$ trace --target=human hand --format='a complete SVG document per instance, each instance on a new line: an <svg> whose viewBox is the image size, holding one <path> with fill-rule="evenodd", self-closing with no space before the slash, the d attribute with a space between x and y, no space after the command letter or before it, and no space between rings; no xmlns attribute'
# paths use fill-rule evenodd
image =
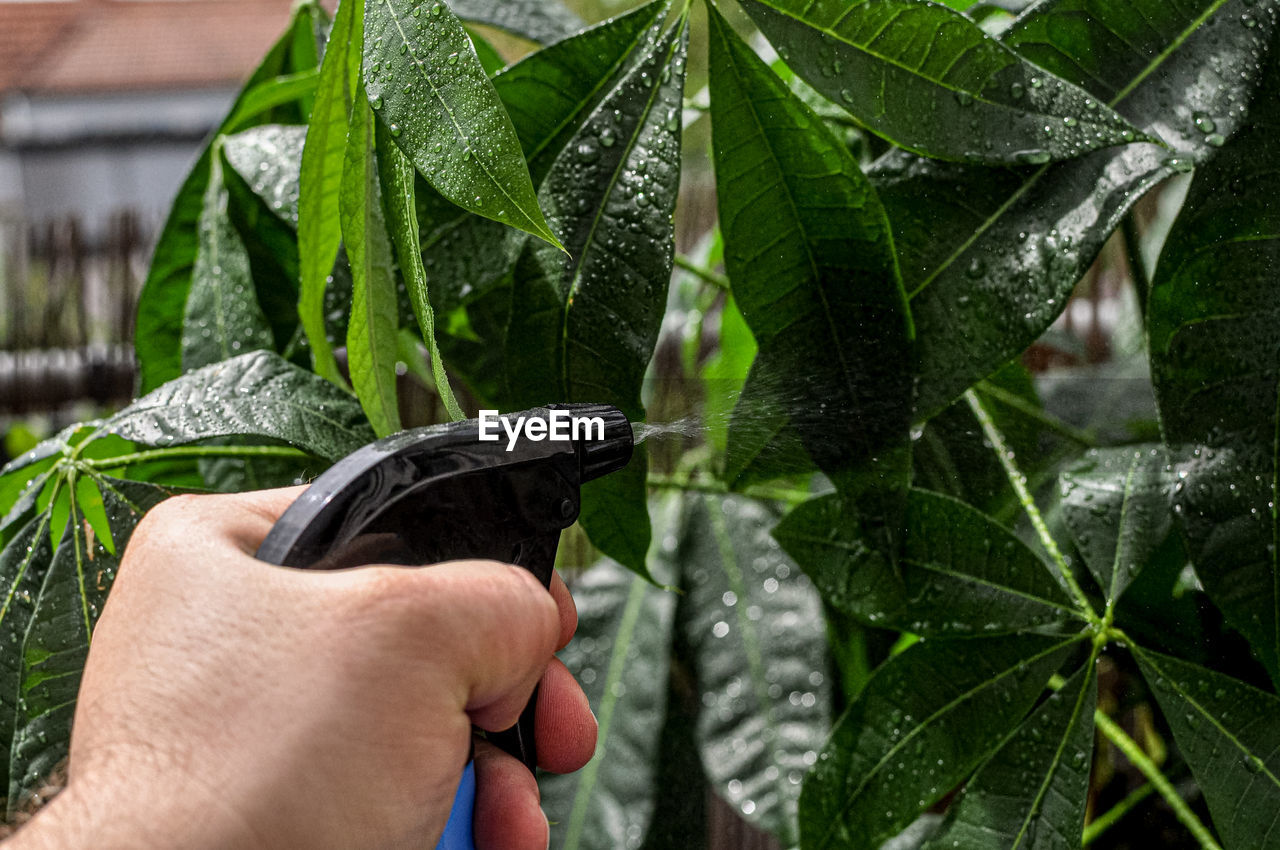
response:
<svg viewBox="0 0 1280 850"><path fill-rule="evenodd" d="M455 562L424 569L381 566L334 572L310 572L266 565L252 554L300 488L223 496L177 497L152 510L135 532L93 638L74 718L67 788L5 847L179 847L201 850L434 847L446 821L472 740L472 725L493 731L513 726L540 678L536 745L541 767L563 773L582 767L594 751L596 727L585 697L553 652L568 642L577 624L572 599L558 576L549 594L525 569L488 562ZM477 742L476 850L544 850L549 838L534 779L517 759Z"/></svg>

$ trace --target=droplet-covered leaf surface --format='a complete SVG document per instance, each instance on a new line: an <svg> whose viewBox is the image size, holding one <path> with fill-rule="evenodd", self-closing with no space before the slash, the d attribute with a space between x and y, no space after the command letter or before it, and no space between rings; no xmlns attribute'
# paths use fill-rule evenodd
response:
<svg viewBox="0 0 1280 850"><path fill-rule="evenodd" d="M441 0L366 0L363 63L363 80L371 105L417 169L441 195L464 209L523 230L560 246L543 217L513 126L460 21Z"/></svg>
<svg viewBox="0 0 1280 850"><path fill-rule="evenodd" d="M1202 582L1232 623L1246 635L1276 682L1280 680L1280 571L1275 547L1280 538L1277 503L1280 498L1280 449L1275 440L1280 421L1280 287L1276 286L1280 259L1280 176L1274 167L1280 129L1280 56L1272 56L1246 128L1197 174L1161 257L1149 303L1149 338L1153 375L1165 438L1170 444L1195 443L1208 446L1181 469L1180 514Z"/></svg>
<svg viewBox="0 0 1280 850"><path fill-rule="evenodd" d="M513 408L542 404L547 398L615 404L633 421L644 419L640 391L665 310L674 252L673 214L680 177L681 112L688 29L683 21L661 38L646 45L645 52L598 105L557 158L541 187L540 198L569 255L542 243L529 242L517 264L512 295L519 308L512 310L505 344L521 354L508 362L507 391ZM633 569L641 570L649 539L645 499L646 456L639 449L626 469L585 485L581 522L598 548Z"/></svg>
<svg viewBox="0 0 1280 850"><path fill-rule="evenodd" d="M1172 510L1175 479L1167 454L1162 447L1142 446L1091 451L1074 467L1060 477L1063 518L1087 567L1104 593L1109 605L1113 605L1166 539L1172 528Z"/></svg>
<svg viewBox="0 0 1280 850"><path fill-rule="evenodd" d="M1018 728L1008 741L985 763L952 806L941 831L922 850L1075 850L1081 846L1094 742L1093 715L1097 700L1096 666L1091 663L1071 677L1061 689L1051 694Z"/></svg>
<svg viewBox="0 0 1280 850"><path fill-rule="evenodd" d="M774 531L774 535L813 580L829 605L870 625L944 637L974 637L1044 628L1079 618L1068 597L1044 562L1011 532L963 502L916 488L909 493L905 518L905 539L896 567L867 543L859 517L847 511L838 495L809 500L791 512Z"/></svg>
<svg viewBox="0 0 1280 850"><path fill-rule="evenodd" d="M803 789L800 806L802 845L806 850L834 849L874 850L912 822L918 815L948 793L1001 743L1042 692L1050 676L1063 663L1073 642L1032 635L964 642L925 640L895 657L878 670L839 721Z"/></svg>
<svg viewBox="0 0 1280 850"><path fill-rule="evenodd" d="M539 43L551 43L570 36L583 27L582 21L559 0L449 0L449 6L458 17L465 20L492 26Z"/></svg>
<svg viewBox="0 0 1280 850"><path fill-rule="evenodd" d="M853 114L863 125L905 149L935 158L981 164L1041 164L1136 140L1141 133L1088 92L1027 61L983 31L975 22L946 6L914 0L743 0L743 6L786 61L818 91Z"/></svg>
<svg viewBox="0 0 1280 850"><path fill-rule="evenodd" d="M1280 847L1280 810L1275 803L1280 793L1280 698L1212 670L1143 649L1134 654L1173 732L1174 738L1201 789L1226 850L1273 850Z"/></svg>
<svg viewBox="0 0 1280 850"><path fill-rule="evenodd" d="M738 306L760 348L754 370L787 398L791 423L813 460L840 486L852 471L874 464L880 477L886 522L896 525L910 475L909 429L912 403L912 326L896 262L889 222L875 194L847 150L713 9L709 12L711 25L711 108L720 221L725 244L725 262ZM748 465L738 457L756 447L735 434L754 429L756 410L739 406L730 436L729 465L735 469Z"/></svg>
<svg viewBox="0 0 1280 850"><path fill-rule="evenodd" d="M702 701L696 732L704 769L717 791L746 820L779 837L787 847L798 841L797 810L802 778L815 762L831 726L832 681L821 600L809 580L768 535L776 515L759 502L743 497L690 497L679 555L685 574L679 624L690 649Z"/></svg>
<svg viewBox="0 0 1280 850"><path fill-rule="evenodd" d="M1210 158L1218 149L1215 134L1229 136L1240 128L1274 24L1271 5L1252 5L1244 0L1201 0L1188 4L1151 4L1134 0L1089 4L1089 16L1080 15L1077 0L1050 0L1032 7L1005 38L1015 49L1034 41L1036 58L1061 76L1076 75L1101 104L1110 92L1116 110L1170 147L1136 144L1094 153L1073 162L1010 170L959 168L896 153L887 154L870 172L890 217L917 332L920 372L917 420L929 419L976 382L1014 358L1047 329L1065 307L1069 294L1133 204L1157 183ZM1161 48L1153 53L1131 47L1120 33L1148 26L1148 14L1158 14ZM1092 73L1082 76L1071 57L1097 50ZM1214 116L1215 133L1200 132L1194 121L1196 114ZM1253 16L1254 27L1241 24L1245 15Z"/></svg>
<svg viewBox="0 0 1280 850"><path fill-rule="evenodd" d="M274 349L274 336L258 301L251 272L248 252L229 215L229 194L223 180L223 159L219 151L211 161L209 182L198 224L197 250L185 310L182 338L182 368L185 372L247 352Z"/></svg>
<svg viewBox="0 0 1280 850"><path fill-rule="evenodd" d="M561 850L615 850L622 847L637 847L648 827L656 794L652 781L659 767L654 761L667 710L667 684L676 597L613 562L604 560L571 584L579 619L579 635L560 656L583 687L600 724L596 752L591 762L579 772L562 776L541 775L542 804L551 822L551 847ZM654 566L660 580L669 581L672 576L669 550Z"/></svg>

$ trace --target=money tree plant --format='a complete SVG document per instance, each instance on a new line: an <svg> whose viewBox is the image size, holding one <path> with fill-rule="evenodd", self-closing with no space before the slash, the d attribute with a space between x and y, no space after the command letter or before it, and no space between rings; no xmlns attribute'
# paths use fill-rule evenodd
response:
<svg viewBox="0 0 1280 850"><path fill-rule="evenodd" d="M340 0L333 15L304 0L192 167L160 234L137 314L138 400L120 412L64 430L0 472L0 788L10 820L65 758L82 662L129 535L145 511L176 491L239 490L307 480L353 449L404 427L557 401L609 403L677 439L641 443L628 469L586 487L580 525L561 548L596 566L574 572L582 625L566 655L601 720L598 755L578 775L541 778L557 848L705 847L709 823L801 849L1165 847L1280 849L1280 167L1280 77L1275 0L947 0L651 0L589 26L555 0ZM1138 342L1124 381L1087 381L1071 406L1045 404L1023 355L1046 338L1099 258L1121 269ZM1165 236L1134 215L1150 192L1176 217ZM1117 836L1136 818L1153 825L1134 845ZM1144 423L1116 395L1151 399Z"/></svg>

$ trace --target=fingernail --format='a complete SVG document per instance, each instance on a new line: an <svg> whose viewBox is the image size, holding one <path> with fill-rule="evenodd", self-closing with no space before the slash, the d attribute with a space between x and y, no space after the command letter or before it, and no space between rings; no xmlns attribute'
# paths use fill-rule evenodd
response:
<svg viewBox="0 0 1280 850"><path fill-rule="evenodd" d="M544 817L547 821L547 829L546 850L550 850L551 843L550 824L549 819L547 819L544 811Z"/></svg>

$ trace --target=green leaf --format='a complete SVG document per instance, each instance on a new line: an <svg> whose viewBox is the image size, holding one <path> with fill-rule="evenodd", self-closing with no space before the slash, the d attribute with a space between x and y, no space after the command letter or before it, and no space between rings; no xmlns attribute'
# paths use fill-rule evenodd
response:
<svg viewBox="0 0 1280 850"><path fill-rule="evenodd" d="M223 138L223 152L227 162L270 211L291 228L297 230L299 219L299 192L300 166L307 130L302 126L273 124L260 126Z"/></svg>
<svg viewBox="0 0 1280 850"><path fill-rule="evenodd" d="M472 27L468 27L467 32L482 67L486 73L491 76L502 70L508 63L495 47Z"/></svg>
<svg viewBox="0 0 1280 850"><path fill-rule="evenodd" d="M395 256L408 289L417 323L430 357L434 385L451 419L455 421L466 418L451 388L436 339L435 317L428 291L428 283L419 244L419 231L415 198L415 174L411 161L384 135L385 131L378 125L378 163L382 194L386 207L388 227L395 251Z"/></svg>
<svg viewBox="0 0 1280 850"><path fill-rule="evenodd" d="M24 641L41 584L41 569L50 562L53 552L49 532L50 515L44 512L26 522L0 554L0 589L4 590L0 603L0 638L8 649L0 655L0 743L11 748L18 719L17 713L22 671L22 653L16 650ZM6 770L4 788L8 811L16 808L21 800L9 798L9 774Z"/></svg>
<svg viewBox="0 0 1280 850"><path fill-rule="evenodd" d="M941 832L925 846L925 850L948 850L959 846L970 850L1048 850L1080 847L1088 795L1094 734L1093 717L1097 699L1096 665L1091 662L1067 681L1062 689L1050 695L1017 729L968 784L951 809Z"/></svg>
<svg viewBox="0 0 1280 850"><path fill-rule="evenodd" d="M1280 847L1280 833L1275 828L1277 816L1276 800L1280 793L1280 699L1220 673L1134 646L1134 654L1207 803L1226 850L1273 850Z"/></svg>
<svg viewBox="0 0 1280 850"><path fill-rule="evenodd" d="M559 776L541 774L542 806L551 822L551 847L561 850L611 850L632 845L647 830L654 803L655 750L667 711L667 683L676 597L611 561L602 561L572 584L579 621L577 637L559 656L582 685L600 724L596 752L586 767L575 773ZM658 571L663 580L671 580L670 569Z"/></svg>
<svg viewBox="0 0 1280 850"><path fill-rule="evenodd" d="M688 31L683 22L650 48L600 103L557 159L542 186L541 199L572 257L530 241L516 268L512 310L506 346L522 356L508 360L508 404L516 408L544 403L549 399L616 404L633 422L643 419L640 390L664 314L674 251L673 215L680 174L680 114ZM591 483L584 490L582 525L602 551L634 569L641 570L649 536L644 511L644 455L638 452L626 471ZM607 548L603 540L616 541L624 529L629 538L625 549Z"/></svg>
<svg viewBox="0 0 1280 850"><path fill-rule="evenodd" d="M789 394L789 375L771 373L767 362L757 357L751 366L730 419L724 478L732 488L739 490L751 485L791 475L817 471L805 449L803 443L791 425L792 414L797 406L796 399Z"/></svg>
<svg viewBox="0 0 1280 850"><path fill-rule="evenodd" d="M1189 534L1190 553L1207 591L1235 627L1245 634L1276 681L1280 682L1280 568L1275 550L1280 531L1276 505L1280 484L1280 449L1275 442L1280 420L1280 304L1274 271L1280 259L1280 212L1275 205L1280 179L1269 164L1280 152L1275 136L1280 127L1280 55L1272 55L1247 128L1229 142L1220 155L1198 173L1168 239L1150 295L1149 316L1151 362L1164 435L1168 444L1199 443L1224 452L1205 451L1181 470L1188 476L1181 496L1183 526Z"/></svg>
<svg viewBox="0 0 1280 850"><path fill-rule="evenodd" d="M704 416L707 442L722 452L727 448L730 416L734 403L743 393L743 388L758 349L754 339L733 297L729 296L725 300L720 316L718 349L702 366L701 375L705 389Z"/></svg>
<svg viewBox="0 0 1280 850"><path fill-rule="evenodd" d="M26 627L19 644L3 654L0 670L0 686L4 686L3 704L14 706L12 728L0 727L7 736L0 741L10 753L7 764L8 813L10 818L26 796L38 787L66 757L77 692L91 633L118 566L118 559L87 533L88 524L77 500L71 502L71 520L53 553L38 546L28 559L0 558L4 584L26 594L31 610L25 612ZM95 479L118 550L123 551L134 528L145 512L171 494L153 485L100 477ZM0 622L0 628L17 627L17 620L11 626Z"/></svg>
<svg viewBox="0 0 1280 850"><path fill-rule="evenodd" d="M704 769L717 793L749 822L779 837L784 846L793 846L799 838L796 814L801 780L827 737L831 724L831 686L822 603L810 582L768 536L776 517L758 501L736 496L691 497L679 555L686 577L678 617L694 666L702 704L696 732Z"/></svg>
<svg viewBox="0 0 1280 850"><path fill-rule="evenodd" d="M916 419L923 422L941 410L971 385L1014 358L1049 327L1064 308L1070 292L1135 202L1152 186L1216 153L1212 137L1196 127L1196 114L1213 115L1217 133L1230 136L1241 124L1240 104L1246 101L1258 78L1259 63L1272 29L1271 16L1241 0L1200 0L1180 4L1125 0L1088 4L1088 14L1081 13L1083 0L1048 0L1028 11L1005 39L1017 49L1033 50L1036 58L1060 76L1078 75L1094 95L1172 148L1138 144L1039 169L1000 170L966 169L932 163L899 153L888 154L871 172L891 220L917 331L921 375ZM1074 58L1083 56L1095 71L1083 78ZM1245 14L1256 16L1254 28L1239 25ZM1047 37L1056 49L1042 47Z"/></svg>
<svg viewBox="0 0 1280 850"><path fill-rule="evenodd" d="M907 503L905 540L896 569L868 543L860 518L849 511L838 496L826 496L806 502L791 512L774 531L775 538L815 582L828 605L872 625L934 636L973 637L1043 628L1081 618L1048 566L1011 532L968 505L937 493L912 489Z"/></svg>
<svg viewBox="0 0 1280 850"><path fill-rule="evenodd" d="M156 243L147 277L139 298L134 342L139 362L141 392L148 392L182 373L183 317L198 251L198 222L203 211L214 144L212 140L202 152L180 188ZM229 113L233 113L246 94L260 84L289 70L296 20L274 45L243 87ZM258 116L266 123L275 118L274 111ZM228 129L226 121L213 136L214 141ZM296 16L306 7L301 6L295 9Z"/></svg>
<svg viewBox="0 0 1280 850"><path fill-rule="evenodd" d="M428 182L448 200L467 210L538 236L557 248L561 245L545 222L511 121L478 59L466 31L451 11L441 2L415 4L405 0L366 0L363 64L364 82L370 101L397 142Z"/></svg>
<svg viewBox="0 0 1280 850"><path fill-rule="evenodd" d="M1068 158L1142 137L1135 128L1082 89L1025 60L987 34L976 23L953 9L917 0L890 0L812 3L807 0L742 0L742 5L789 65L815 88L847 110L864 125L901 148L935 158L989 165L1039 163Z"/></svg>
<svg viewBox="0 0 1280 850"><path fill-rule="evenodd" d="M968 404L960 400L926 423L913 451L917 485L954 496L1005 523L1013 523L1023 510L997 457L985 443L981 428ZM1016 360L974 387L976 392L1014 455L1033 492L1039 489L1040 483L1056 478L1057 468L1065 461L1076 457L1084 435L1064 432L1044 409L1030 371Z"/></svg>
<svg viewBox="0 0 1280 850"><path fill-rule="evenodd" d="M1114 606L1130 583L1155 555L1167 538L1172 528L1173 489L1176 482L1163 447L1140 446L1091 451L1075 466L1060 477L1063 518L1087 567L1104 593L1109 607Z"/></svg>
<svg viewBox="0 0 1280 850"><path fill-rule="evenodd" d="M799 807L803 849L841 848L874 850L913 821L917 815L947 794L1001 743L1042 692L1051 674L1063 663L1076 638L1065 640L1027 635L959 642L925 640L896 656L879 669L839 721L803 788Z"/></svg>
<svg viewBox="0 0 1280 850"><path fill-rule="evenodd" d="M656 0L529 55L494 78L494 86L509 113L524 152L535 185L540 186L553 163L602 98L608 94L620 71L636 53L643 57L642 44L660 13L670 6L667 0ZM422 220L429 232L424 241L425 262L437 311L451 311L465 300L481 297L509 273L527 237L520 233L462 210L438 198L436 214Z"/></svg>
<svg viewBox="0 0 1280 850"><path fill-rule="evenodd" d="M841 486L847 472L876 460L887 521L896 527L910 477L910 422L912 403L912 324L897 267L889 222L876 196L847 150L712 9L711 18L711 106L720 220L725 243L725 263L738 304L760 348L760 372L776 377L790 402L791 424L818 466ZM736 413L729 443L730 467L737 467L736 420L755 414L749 408Z"/></svg>
<svg viewBox="0 0 1280 850"><path fill-rule="evenodd" d="M386 436L401 429L396 389L397 338L399 321L392 253L383 213L372 112L362 97L357 97L349 126L340 200L342 234L353 275L353 297L347 339L349 367L353 387L377 436Z"/></svg>
<svg viewBox="0 0 1280 850"><path fill-rule="evenodd" d="M279 106L310 97L316 89L319 73L317 69L313 67L306 70L265 80L246 92L236 104L233 112L226 120L226 132L233 133L243 128L262 115Z"/></svg>
<svg viewBox="0 0 1280 850"><path fill-rule="evenodd" d="M333 462L375 439L356 402L348 393L268 352L253 352L188 373L143 397L102 423L92 439L100 440L110 433L141 445L166 447L220 437L247 436L278 440Z"/></svg>
<svg viewBox="0 0 1280 850"><path fill-rule="evenodd" d="M1280 595L1275 539L1277 521L1270 505L1275 497L1276 476L1261 453L1197 447L1188 451L1176 466L1179 478L1175 491L1175 512L1187 538L1188 554L1203 587L1230 624L1247 639L1256 656L1276 682L1280 682Z"/></svg>
<svg viewBox="0 0 1280 850"><path fill-rule="evenodd" d="M485 24L538 43L548 43L568 37L583 27L582 21L559 0L449 0L448 5L460 19Z"/></svg>
<svg viewBox="0 0 1280 850"><path fill-rule="evenodd" d="M185 372L253 350L274 348L274 337L256 297L247 250L229 215L229 194L223 179L223 159L218 144L211 162L209 180L198 225L198 248L184 312L182 339L182 368Z"/></svg>
<svg viewBox="0 0 1280 850"><path fill-rule="evenodd" d="M363 22L363 6L360 0L348 0L339 4L321 68L314 106L310 116L300 165L297 228L300 263L299 318L312 351L312 362L317 373L338 385L343 383L327 334L324 311L327 280L333 268L341 240L341 228L338 208L351 99L350 78L360 64L352 58L353 19L357 13Z"/></svg>

